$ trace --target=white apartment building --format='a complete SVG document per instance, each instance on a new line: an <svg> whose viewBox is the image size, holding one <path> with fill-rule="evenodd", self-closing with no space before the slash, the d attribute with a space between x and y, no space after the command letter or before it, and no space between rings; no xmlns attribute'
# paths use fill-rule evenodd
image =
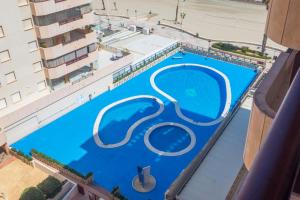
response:
<svg viewBox="0 0 300 200"><path fill-rule="evenodd" d="M27 104L45 95L49 94L50 90L55 90L60 88L67 84L72 84L76 83L92 74L93 70L97 67L96 62L98 55L96 51L96 34L92 30L91 26L94 22L94 18L90 4L92 0L5 0L1 2L0 13L0 117Z"/></svg>
<svg viewBox="0 0 300 200"><path fill-rule="evenodd" d="M29 3L25 0L6 0L1 1L0 12L0 115L4 115L11 109L16 109L21 106L49 93L48 89L46 85L46 81L42 65L42 60L40 54L32 17Z"/></svg>
<svg viewBox="0 0 300 200"><path fill-rule="evenodd" d="M96 33L92 31L91 25L94 23L94 17L91 6L91 0L31 0L30 3L32 14L41 54L44 66L48 84L54 90L64 86L66 84L73 84L89 76L96 67L96 62L98 55L96 51Z"/></svg>

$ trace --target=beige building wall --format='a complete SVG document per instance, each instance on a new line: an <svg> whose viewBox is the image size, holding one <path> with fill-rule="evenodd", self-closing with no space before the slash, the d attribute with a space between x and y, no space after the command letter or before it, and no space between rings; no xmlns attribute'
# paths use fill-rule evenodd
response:
<svg viewBox="0 0 300 200"><path fill-rule="evenodd" d="M92 0L74 0L54 1L56 0L40 1L32 0L30 3L31 10L38 42L40 46L40 52L44 65L47 83L52 90L58 90L70 84L74 84L90 75L94 71L97 69L97 62L96 45L97 41L96 34L92 29L90 25L94 24L94 15L90 4Z"/></svg>
<svg viewBox="0 0 300 200"><path fill-rule="evenodd" d="M31 102L40 97L48 93L48 89L46 86L45 78L43 70L36 37L32 20L30 7L27 0L7 0L1 1L0 12L0 116L8 113L11 109L15 109L26 103Z"/></svg>

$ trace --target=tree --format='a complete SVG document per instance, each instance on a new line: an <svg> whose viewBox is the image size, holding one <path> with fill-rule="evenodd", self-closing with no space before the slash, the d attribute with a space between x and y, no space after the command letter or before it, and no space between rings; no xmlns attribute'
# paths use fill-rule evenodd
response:
<svg viewBox="0 0 300 200"><path fill-rule="evenodd" d="M25 189L22 194L20 198L20 200L44 200L47 198L45 198L43 193L42 192L42 191L35 187L30 187L26 189Z"/></svg>
<svg viewBox="0 0 300 200"><path fill-rule="evenodd" d="M175 25L177 23L178 19L179 3L179 0L177 0L176 12L175 19Z"/></svg>

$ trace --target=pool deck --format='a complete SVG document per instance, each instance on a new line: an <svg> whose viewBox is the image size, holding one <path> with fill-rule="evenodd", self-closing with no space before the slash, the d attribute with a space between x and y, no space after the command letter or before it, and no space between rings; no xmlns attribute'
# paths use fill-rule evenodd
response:
<svg viewBox="0 0 300 200"><path fill-rule="evenodd" d="M252 103L252 98L247 98L242 105L232 120L216 143L185 187L178 197L183 200L194 200L203 199L216 200L225 199L243 164L243 154L247 131L248 124Z"/></svg>
<svg viewBox="0 0 300 200"><path fill-rule="evenodd" d="M141 59L150 54L159 50L160 49L165 47L177 41L177 40L166 37L163 37L155 34L147 35L142 34L138 34L133 37L130 37L110 44L111 47L119 49L127 49L133 56L134 54L134 59L137 60Z"/></svg>

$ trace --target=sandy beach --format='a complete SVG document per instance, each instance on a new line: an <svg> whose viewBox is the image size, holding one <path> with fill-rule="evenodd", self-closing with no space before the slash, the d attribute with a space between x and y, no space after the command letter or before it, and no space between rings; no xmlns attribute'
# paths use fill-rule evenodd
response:
<svg viewBox="0 0 300 200"><path fill-rule="evenodd" d="M183 22L182 28L194 33L199 33L200 36L207 38L212 38L218 40L229 40L256 43L261 43L264 31L267 11L264 5L259 5L248 3L225 0L187 0L184 2L180 1L180 8L179 13L182 12L186 13L186 17ZM105 0L106 10L105 12L112 15L121 15L135 18L136 13L138 17L144 16L151 10L152 13L158 14L147 22L151 23L156 23L159 21L169 23L175 19L176 0L115 0L118 10L114 10L114 0ZM102 0L94 0L93 5L95 9L102 9ZM267 45L278 47L270 40Z"/></svg>

